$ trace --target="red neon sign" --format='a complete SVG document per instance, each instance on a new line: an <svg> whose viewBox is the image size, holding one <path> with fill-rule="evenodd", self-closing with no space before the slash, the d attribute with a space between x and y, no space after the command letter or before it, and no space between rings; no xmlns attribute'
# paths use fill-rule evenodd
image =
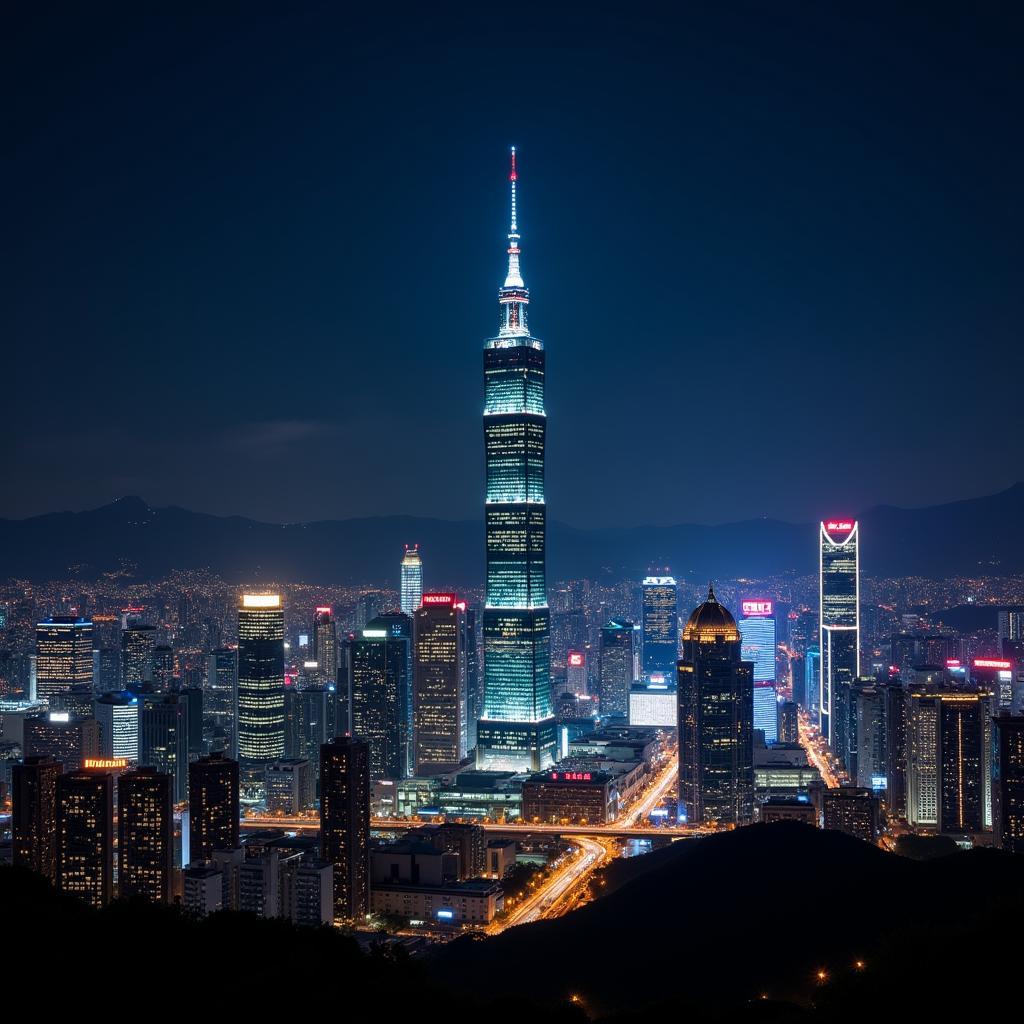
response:
<svg viewBox="0 0 1024 1024"><path fill-rule="evenodd" d="M330 615L333 609L329 606L318 606L315 610L317 614L324 613Z"/></svg>
<svg viewBox="0 0 1024 1024"><path fill-rule="evenodd" d="M1012 662L1004 660L986 659L975 659L973 663L975 668L987 668L1007 670L1012 668Z"/></svg>
<svg viewBox="0 0 1024 1024"><path fill-rule="evenodd" d="M584 665L584 655L579 652L568 652L568 667L579 667Z"/></svg>
<svg viewBox="0 0 1024 1024"><path fill-rule="evenodd" d="M555 771L551 771L551 779L554 781L592 781L592 772L583 772L565 771L561 772Z"/></svg>
<svg viewBox="0 0 1024 1024"><path fill-rule="evenodd" d="M947 668L958 668L962 665L959 659L947 659L945 663Z"/></svg>
<svg viewBox="0 0 1024 1024"><path fill-rule="evenodd" d="M852 531L855 525L854 521L846 520L830 520L825 523L826 532L831 532L835 531L848 532Z"/></svg>
<svg viewBox="0 0 1024 1024"><path fill-rule="evenodd" d="M773 615L773 601L766 599L758 600L745 600L741 602L742 611L743 615L748 617L769 616Z"/></svg>
<svg viewBox="0 0 1024 1024"><path fill-rule="evenodd" d="M430 593L422 595L422 605L454 605L456 600L456 595L453 593Z"/></svg>

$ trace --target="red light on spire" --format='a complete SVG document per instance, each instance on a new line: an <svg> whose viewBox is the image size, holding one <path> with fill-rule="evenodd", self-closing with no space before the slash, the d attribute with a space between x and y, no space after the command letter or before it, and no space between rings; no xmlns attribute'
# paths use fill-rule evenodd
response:
<svg viewBox="0 0 1024 1024"><path fill-rule="evenodd" d="M510 181L514 181L517 179L516 166L516 151L515 146L511 146L511 164Z"/></svg>

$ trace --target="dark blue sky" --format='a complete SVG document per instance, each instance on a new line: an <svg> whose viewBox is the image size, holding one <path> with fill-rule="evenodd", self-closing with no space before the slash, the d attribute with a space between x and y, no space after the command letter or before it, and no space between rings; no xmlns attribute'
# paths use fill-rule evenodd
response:
<svg viewBox="0 0 1024 1024"><path fill-rule="evenodd" d="M1024 29L1016 4L943 10L939 5L715 4L687 5L427 6L411 16L388 4L355 14L325 3L288 15L31 17L13 27L4 46L7 106L2 324L8 453L0 516L89 507L126 493L206 511L287 520L397 513L476 517L482 500L481 341L495 330L507 215L506 146L519 146L524 275L531 290L531 328L548 343L549 514L577 525L722 521L766 514L799 521L882 503L926 504L991 492L1023 477L1022 313Z"/></svg>

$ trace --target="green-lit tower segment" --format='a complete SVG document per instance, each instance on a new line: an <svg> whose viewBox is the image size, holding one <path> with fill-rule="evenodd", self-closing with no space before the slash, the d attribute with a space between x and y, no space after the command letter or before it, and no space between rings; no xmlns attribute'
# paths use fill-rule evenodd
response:
<svg viewBox="0 0 1024 1024"><path fill-rule="evenodd" d="M512 212L506 281L499 292L501 315L498 336L486 342L484 354L485 397L484 424L486 467L486 541L487 571L486 604L483 616L484 654L484 713L478 724L477 766L495 770L536 771L554 762L556 739L550 689L549 615L546 597L544 471L546 419L544 408L545 355L542 342L530 335L527 324L528 291L522 279L516 211L516 167L513 147L511 174Z"/></svg>

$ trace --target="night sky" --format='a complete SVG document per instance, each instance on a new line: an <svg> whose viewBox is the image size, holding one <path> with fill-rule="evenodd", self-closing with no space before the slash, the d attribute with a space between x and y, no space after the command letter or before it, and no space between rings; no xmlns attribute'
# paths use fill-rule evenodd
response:
<svg viewBox="0 0 1024 1024"><path fill-rule="evenodd" d="M496 331L507 222L507 146L519 147L524 278L531 289L531 328L548 345L548 514L578 526L725 521L767 515L801 522L885 503L923 505L994 492L1024 477L1022 315L1024 28L1018 5L914 6L788 3L616 6L425 5L408 17L402 5L310 5L290 15L28 17L5 30L3 293L5 467L0 516L94 507L126 494L214 513L287 521L399 513L468 519L482 514L482 341Z"/></svg>

